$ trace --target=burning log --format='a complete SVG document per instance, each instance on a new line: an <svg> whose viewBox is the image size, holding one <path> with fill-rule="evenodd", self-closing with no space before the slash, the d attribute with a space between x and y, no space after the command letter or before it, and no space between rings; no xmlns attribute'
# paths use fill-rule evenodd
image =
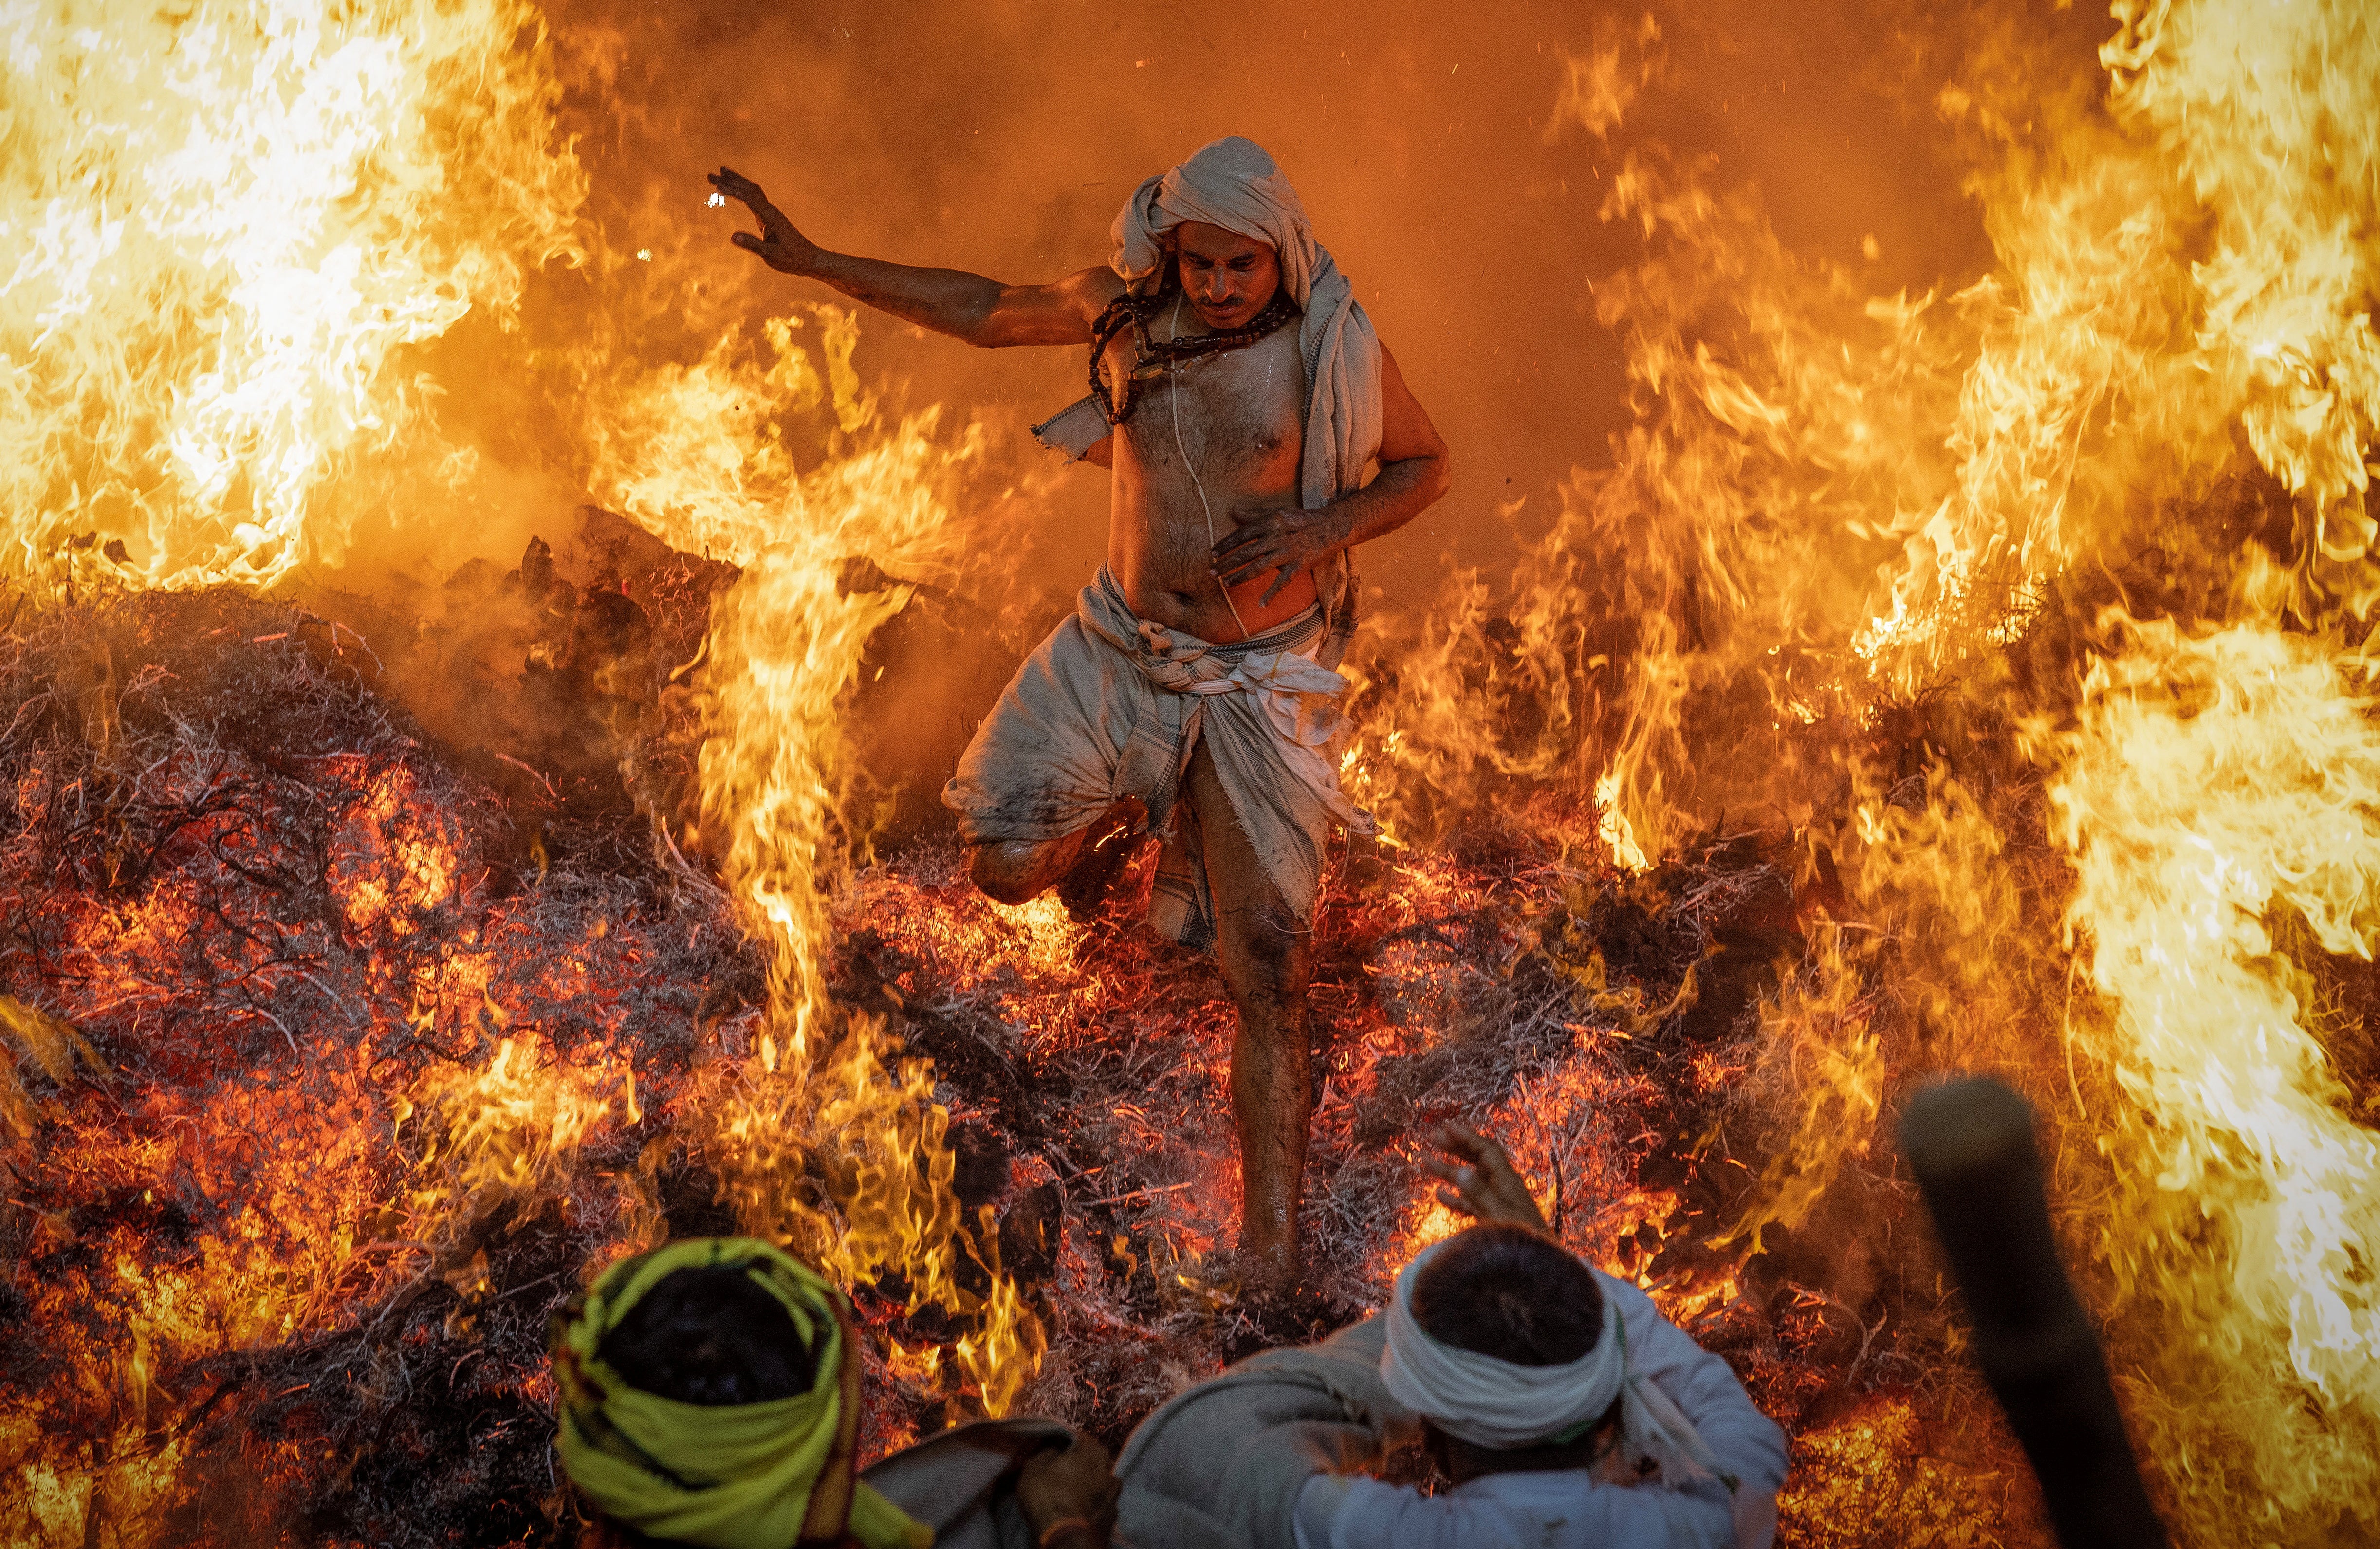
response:
<svg viewBox="0 0 2380 1549"><path fill-rule="evenodd" d="M2162 1549L2168 1539L2143 1486L2096 1336L2059 1263L2028 1105L2010 1088L1985 1078L1967 1078L1931 1086L1912 1099L1902 1120L1902 1143L1969 1305L1974 1352L2038 1476L2060 1540L2070 1548Z"/></svg>

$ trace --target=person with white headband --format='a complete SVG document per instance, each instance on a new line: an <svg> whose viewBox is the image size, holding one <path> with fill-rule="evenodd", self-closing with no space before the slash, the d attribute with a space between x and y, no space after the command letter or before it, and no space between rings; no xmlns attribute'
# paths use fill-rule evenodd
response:
<svg viewBox="0 0 2380 1549"><path fill-rule="evenodd" d="M1449 1125L1436 1138L1461 1162L1424 1164L1456 1189L1441 1197L1487 1219L1417 1256L1398 1277L1386 1314L1381 1374L1390 1396L1422 1418L1425 1445L1455 1488L1436 1496L1360 1477L1321 1475L1302 1489L1295 1516L1300 1549L1515 1545L1544 1549L1609 1545L1767 1549L1787 1459L1782 1430L1755 1409L1730 1369L1660 1315L1643 1289L1585 1265L1551 1237L1528 1190L1499 1144L1469 1130Z"/></svg>
<svg viewBox="0 0 2380 1549"><path fill-rule="evenodd" d="M1753 1405L1730 1367L1662 1317L1642 1289L1590 1268L1551 1237L1524 1182L1494 1141L1451 1124L1432 1138L1458 1160L1424 1165L1453 1187L1440 1198L1484 1221L1423 1253L1398 1277L1389 1309L1314 1346L1257 1356L1168 1403L1132 1437L1116 1468L1123 1485L1119 1543L1297 1549L1768 1549L1787 1460L1783 1432ZM1433 1496L1358 1472L1417 1438L1453 1487Z"/></svg>

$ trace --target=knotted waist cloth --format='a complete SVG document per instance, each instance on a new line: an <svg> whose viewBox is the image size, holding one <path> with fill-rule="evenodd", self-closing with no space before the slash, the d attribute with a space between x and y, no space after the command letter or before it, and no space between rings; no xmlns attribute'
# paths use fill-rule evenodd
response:
<svg viewBox="0 0 2380 1549"><path fill-rule="evenodd" d="M1107 567L1081 592L1076 609L1023 664L972 741L944 793L966 843L1043 841L1083 830L1127 798L1137 798L1162 843L1148 918L1160 936L1197 950L1213 946L1218 926L1196 812L1180 799L1183 776L1202 737L1235 819L1281 898L1304 921L1312 917L1331 825L1368 835L1376 825L1339 790L1336 763L1344 723L1338 698L1348 684L1335 670L1354 627L1353 575L1342 564L1323 600L1275 628L1234 645L1216 645L1136 617Z"/></svg>

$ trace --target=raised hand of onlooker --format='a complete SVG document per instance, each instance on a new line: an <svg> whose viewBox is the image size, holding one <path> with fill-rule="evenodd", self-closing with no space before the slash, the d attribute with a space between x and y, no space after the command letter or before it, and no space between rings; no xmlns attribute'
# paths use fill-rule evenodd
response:
<svg viewBox="0 0 2380 1549"><path fill-rule="evenodd" d="M1445 1161L1424 1157L1422 1168L1451 1187L1438 1191L1438 1198L1450 1207L1486 1220L1516 1223L1542 1231L1550 1229L1524 1180L1512 1167L1504 1149L1494 1140L1461 1124L1448 1122L1436 1126L1427 1137L1430 1144L1458 1160Z"/></svg>

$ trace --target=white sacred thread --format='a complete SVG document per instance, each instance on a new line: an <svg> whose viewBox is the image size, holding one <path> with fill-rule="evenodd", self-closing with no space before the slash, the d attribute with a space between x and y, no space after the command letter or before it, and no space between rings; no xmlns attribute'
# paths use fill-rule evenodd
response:
<svg viewBox="0 0 2380 1549"><path fill-rule="evenodd" d="M1179 402L1181 365L1176 365L1169 372L1171 390L1169 395L1178 452L1197 492L1204 512L1211 562L1216 538L1211 510L1196 466L1188 457L1181 430ZM1232 598L1230 587L1219 576L1218 581L1229 610L1241 630L1243 640L1250 637L1250 632ZM1169 326L1170 336L1179 339L1179 316L1184 292L1177 292L1177 300Z"/></svg>

